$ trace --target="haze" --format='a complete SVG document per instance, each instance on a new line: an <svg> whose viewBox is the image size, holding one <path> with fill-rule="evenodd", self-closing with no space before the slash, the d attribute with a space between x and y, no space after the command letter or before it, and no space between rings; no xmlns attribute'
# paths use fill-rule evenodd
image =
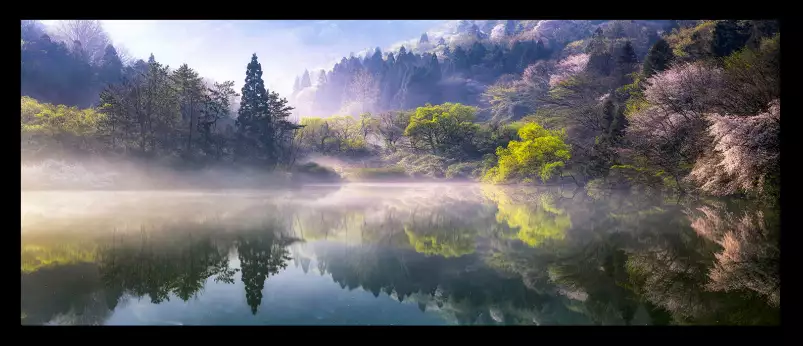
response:
<svg viewBox="0 0 803 346"><path fill-rule="evenodd" d="M384 49L401 41L416 38L428 30L434 29L448 21L430 20L285 20L238 21L218 20L101 20L115 46L125 47L133 58L146 60L151 53L162 63L174 67L186 63L198 71L200 75L220 82L230 80L235 81L235 90L241 89L244 81L243 71L252 53L256 53L260 58L266 87L283 95L291 95L294 78L307 69L311 71L330 68L343 57L379 48ZM57 26L60 20L41 21L49 27Z"/></svg>

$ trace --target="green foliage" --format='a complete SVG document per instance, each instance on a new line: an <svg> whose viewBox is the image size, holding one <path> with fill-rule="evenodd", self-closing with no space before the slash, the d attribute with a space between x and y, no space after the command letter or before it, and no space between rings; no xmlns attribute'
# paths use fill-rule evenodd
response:
<svg viewBox="0 0 803 346"><path fill-rule="evenodd" d="M570 147L564 142L565 136L565 131L554 131L545 129L536 123L528 123L518 130L521 141L511 141L506 148L501 147L497 149L498 165L487 171L484 177L485 182L500 183L516 179L523 180L539 177L543 183L550 179L564 167L566 161L570 159Z"/></svg>
<svg viewBox="0 0 803 346"><path fill-rule="evenodd" d="M409 177L405 171L404 168L396 166L389 166L391 167L369 168L355 168L348 171L347 175L350 179L359 180L391 180L408 179Z"/></svg>
<svg viewBox="0 0 803 346"><path fill-rule="evenodd" d="M303 164L297 165L293 167L293 173L303 177L306 177L318 180L337 180L341 177L333 170L329 168L319 165L313 162L308 162Z"/></svg>
<svg viewBox="0 0 803 346"><path fill-rule="evenodd" d="M39 244L39 245L27 243L21 248L21 271L24 273L30 273L43 268L59 266L80 263L92 263L96 261L96 247L92 244L62 244L58 245L52 244Z"/></svg>
<svg viewBox="0 0 803 346"><path fill-rule="evenodd" d="M477 178L481 177L482 173L482 162L476 161L472 161L470 162L462 162L454 164L448 166L445 175L446 179L468 179Z"/></svg>
<svg viewBox="0 0 803 346"><path fill-rule="evenodd" d="M410 119L410 122L405 131L405 135L410 137L411 144L414 148L427 151L435 155L459 156L463 154L463 146L471 142L471 138L476 131L477 127L473 122L476 116L477 108L456 103L446 103L439 105L429 105L422 107L418 107Z"/></svg>
<svg viewBox="0 0 803 346"><path fill-rule="evenodd" d="M710 20L706 20L693 27L683 28L675 28L672 33L666 37L666 40L672 48L673 55L682 61L690 61L705 58L710 56L711 43L713 40L713 32L717 21Z"/></svg>
<svg viewBox="0 0 803 346"><path fill-rule="evenodd" d="M21 99L21 134L23 142L23 150L61 150L71 148L80 151L92 150L96 144L93 140L98 131L99 124L104 120L105 116L93 109L81 109L59 105L43 104L32 98L23 95Z"/></svg>
<svg viewBox="0 0 803 346"><path fill-rule="evenodd" d="M726 77L725 90L720 101L726 112L739 115L748 116L764 112L772 101L780 98L780 33L770 37L764 38L757 48L746 47L724 58L723 62Z"/></svg>
<svg viewBox="0 0 803 346"><path fill-rule="evenodd" d="M551 197L543 195L538 195L538 203L526 203L518 201L504 189L491 186L483 186L482 191L483 196L497 203L496 221L505 225L515 232L512 236L517 239L532 247L537 247L548 241L559 241L564 239L566 232L572 225L569 215L554 205Z"/></svg>
<svg viewBox="0 0 803 346"><path fill-rule="evenodd" d="M334 116L327 118L305 117L301 119L300 124L301 128L296 132L295 138L300 147L308 152L315 152L327 155L340 155L353 157L367 155L369 149L366 140L366 131L373 121L370 116L364 117L359 120L349 116Z"/></svg>
<svg viewBox="0 0 803 346"><path fill-rule="evenodd" d="M282 153L285 149L287 141L298 127L286 120L291 114L292 107L287 106L287 100L280 98L276 92L269 92L264 88L261 65L254 53L246 71L246 80L242 90L242 98L236 124L238 137L238 157L246 159L254 159L259 162L270 165L276 165L282 158Z"/></svg>
<svg viewBox="0 0 803 346"><path fill-rule="evenodd" d="M471 229L443 229L429 228L418 232L410 226L405 226L405 232L409 239L410 243L417 252L429 255L439 256L448 258L455 257L460 257L475 252L475 240L476 232Z"/></svg>

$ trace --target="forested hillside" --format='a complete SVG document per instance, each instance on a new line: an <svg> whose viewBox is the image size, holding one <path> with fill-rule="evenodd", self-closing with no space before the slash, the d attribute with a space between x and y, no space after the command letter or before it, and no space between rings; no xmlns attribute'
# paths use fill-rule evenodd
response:
<svg viewBox="0 0 803 346"><path fill-rule="evenodd" d="M77 29L74 41L52 40L35 22L22 22L22 140L23 160L60 152L147 158L194 164L245 163L271 168L323 157L334 158L344 167L340 173L356 180L377 177L481 180L490 183L555 183L567 180L585 186L591 195L622 188L640 188L721 195L741 194L776 198L780 180L780 27L776 21L575 21L553 20L545 21L458 21L453 27L425 34L412 43L386 54L378 50L367 56L345 58L331 70L302 75L289 102L263 86L261 66L255 54L245 68L246 84L238 95L231 82L207 83L186 64L174 69L158 63L152 55L148 61L124 62L112 45L80 42L103 42ZM84 21L76 21L72 28L93 27ZM294 106L298 124L290 122ZM323 172L309 163L303 168Z"/></svg>
<svg viewBox="0 0 803 346"><path fill-rule="evenodd" d="M520 75L529 66L539 61L556 61L581 51L596 28L601 28L603 38L615 41L630 40L637 57L643 57L661 33L671 28L672 21L566 21L508 20L504 21L461 21L429 33L423 33L417 41L404 42L399 49L384 54L379 47L362 57L352 56L344 58L329 71L304 72L296 81L292 101L298 105L297 111L300 116L333 114L354 115L371 111L409 109L429 103L434 104L449 102L487 107L488 103L481 94L499 80L508 81ZM527 112L522 109L507 110L520 116Z"/></svg>
<svg viewBox="0 0 803 346"><path fill-rule="evenodd" d="M199 164L232 161L271 167L289 162L290 144L296 126L286 120L292 108L276 93L265 89L260 65L255 54L247 65L244 57L245 84L240 95L233 88L233 80L220 83L207 81L186 64L173 68L159 63L152 54L147 61L139 60L124 62L97 21L65 21L55 30L62 41L53 40L37 21L22 21L22 94L21 123L23 160L34 160L65 155L158 159L174 164L187 163ZM239 110L232 106L239 102Z"/></svg>

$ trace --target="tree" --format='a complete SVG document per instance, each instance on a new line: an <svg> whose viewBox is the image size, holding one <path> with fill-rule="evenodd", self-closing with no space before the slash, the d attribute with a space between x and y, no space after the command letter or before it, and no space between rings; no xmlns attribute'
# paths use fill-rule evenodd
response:
<svg viewBox="0 0 803 346"><path fill-rule="evenodd" d="M378 120L376 126L377 131L382 138L385 144L385 147L391 151L396 151L398 141L403 138L405 130L409 124L410 118L410 114L402 111L390 111L381 113L378 116Z"/></svg>
<svg viewBox="0 0 803 346"><path fill-rule="evenodd" d="M199 75L185 63L172 73L171 77L176 85L178 92L181 109L182 120L188 123L187 139L185 153L187 155L192 155L193 134L197 129L197 118L200 112L200 106L203 105L203 89Z"/></svg>
<svg viewBox="0 0 803 346"><path fill-rule="evenodd" d="M295 131L301 127L287 120L294 108L289 106L288 102L285 98L281 98L278 93L271 91L268 95L268 110L272 133L265 134L269 139L267 147L269 156L277 163L289 163L293 162L292 152L290 146L295 135Z"/></svg>
<svg viewBox="0 0 803 346"><path fill-rule="evenodd" d="M363 68L356 72L353 76L349 86L349 90L354 101L359 103L361 112L359 113L364 113L367 111L371 111L378 99L379 93L379 87L376 79L370 72Z"/></svg>
<svg viewBox="0 0 803 346"><path fill-rule="evenodd" d="M677 184L677 188L682 189L680 182L697 159L709 148L705 133L707 125L706 115L713 111L720 97L723 76L722 69L707 66L702 62L679 65L659 73L649 79L644 93L650 105L629 117L629 126L626 131L628 141L632 146L634 153L643 160L645 168L652 167L659 178L665 175Z"/></svg>
<svg viewBox="0 0 803 346"><path fill-rule="evenodd" d="M104 52L110 41L99 20L64 20L59 23L56 28L57 37L70 47L72 51L80 50L87 58L89 63L96 64L102 59Z"/></svg>
<svg viewBox="0 0 803 346"><path fill-rule="evenodd" d="M767 111L769 104L774 100L780 98L780 33L772 38L764 39L758 49L747 48L724 58L725 78L723 86L723 91L718 99L721 113L750 116Z"/></svg>
<svg viewBox="0 0 803 346"><path fill-rule="evenodd" d="M670 46L662 37L653 45L645 59L643 64L643 68L642 72L647 79L656 73L667 69L674 58L674 55Z"/></svg>
<svg viewBox="0 0 803 346"><path fill-rule="evenodd" d="M322 69L319 73L318 76L317 84L319 88L327 84L327 75L326 71Z"/></svg>
<svg viewBox="0 0 803 346"><path fill-rule="evenodd" d="M419 40L419 44L429 43L429 39L426 33L423 33L420 38Z"/></svg>
<svg viewBox="0 0 803 346"><path fill-rule="evenodd" d="M252 314L256 314L261 303L265 280L270 276L274 275L287 267L287 261L292 260L286 247L292 242L284 239L278 239L269 231L265 234L256 234L243 236L239 239L237 247L239 258L241 262L242 280L244 284L247 303L251 309Z"/></svg>
<svg viewBox="0 0 803 346"><path fill-rule="evenodd" d="M231 108L231 104L234 98L241 96L233 89L234 81L227 81L222 83L215 82L212 88L207 89L208 95L205 100L206 104L203 109L202 116L198 123L199 131L203 137L203 148L208 155L214 155L219 159L223 154L224 143L215 140L214 135L218 121L222 119L230 118Z"/></svg>
<svg viewBox="0 0 803 346"><path fill-rule="evenodd" d="M410 137L411 144L414 148L426 150L433 154L461 155L464 149L462 146L471 142L471 138L476 129L476 125L472 123L476 116L476 108L456 103L446 103L439 105L429 105L422 107L418 107L410 119L410 123L405 130L405 135Z"/></svg>
<svg viewBox="0 0 803 346"><path fill-rule="evenodd" d="M511 141L506 148L497 148L498 164L487 171L483 179L495 183L518 179L528 181L538 177L542 182L546 182L562 169L570 158L570 148L564 141L566 132L560 131L552 131L545 129L537 123L531 122L519 129L518 133L521 141Z"/></svg>
<svg viewBox="0 0 803 346"><path fill-rule="evenodd" d="M747 42L750 37L750 28L748 22L733 20L721 20L715 24L713 34L713 39L711 42L711 51L715 56L720 57L728 56L735 51L742 48Z"/></svg>
<svg viewBox="0 0 803 346"><path fill-rule="evenodd" d="M299 144L305 149L323 154L327 154L329 150L329 145L333 136L328 123L326 119L309 117L300 118L300 124L302 127L296 134Z"/></svg>
<svg viewBox="0 0 803 346"><path fill-rule="evenodd" d="M703 191L715 195L726 195L744 192L760 195L765 194L771 196L780 175L780 143L779 139L780 127L780 101L776 100L770 103L768 112L750 116L732 116L710 115L708 119L712 125L706 130L713 141L713 150L705 153L704 157L696 161L688 178L699 185Z"/></svg>
<svg viewBox="0 0 803 346"><path fill-rule="evenodd" d="M308 70L305 70L303 74L299 83L299 89L302 89L307 88L311 86L311 81L310 76Z"/></svg>
<svg viewBox="0 0 803 346"><path fill-rule="evenodd" d="M251 61L247 66L245 83L242 89L240 107L236 123L238 135L238 155L242 157L249 157L255 155L264 148L260 143L266 131L272 131L268 128L271 124L269 123L268 96L262 78L262 74L261 65L258 61L255 52L252 56Z"/></svg>
<svg viewBox="0 0 803 346"><path fill-rule="evenodd" d="M100 62L98 78L104 86L105 85L118 83L122 80L123 74L123 63L119 56L115 47L110 44L106 46L104 54Z"/></svg>
<svg viewBox="0 0 803 346"><path fill-rule="evenodd" d="M300 81L299 77L296 77L294 81L293 87L292 91L293 95L297 94L300 89Z"/></svg>

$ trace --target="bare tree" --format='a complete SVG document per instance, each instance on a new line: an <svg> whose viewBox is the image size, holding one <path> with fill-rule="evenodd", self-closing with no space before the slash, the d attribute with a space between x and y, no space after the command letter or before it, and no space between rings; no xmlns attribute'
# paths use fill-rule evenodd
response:
<svg viewBox="0 0 803 346"><path fill-rule="evenodd" d="M72 51L82 50L92 64L98 63L103 56L105 48L110 42L109 37L98 20L66 20L60 22L55 30L56 36L59 40L63 41Z"/></svg>
<svg viewBox="0 0 803 346"><path fill-rule="evenodd" d="M366 112L366 107L369 112L378 99L379 93L378 81L372 74L365 69L360 69L353 77L349 86L349 90L353 99L361 104L361 109L362 113Z"/></svg>
<svg viewBox="0 0 803 346"><path fill-rule="evenodd" d="M397 143L403 136L406 128L409 122L409 116L407 113L400 111L391 111L379 114L376 126L377 131L384 141L387 149L395 152Z"/></svg>
<svg viewBox="0 0 803 346"><path fill-rule="evenodd" d="M128 66L134 63L136 59L133 56L128 49L121 45L119 46L115 46L115 50L116 50L119 58L124 66Z"/></svg>

